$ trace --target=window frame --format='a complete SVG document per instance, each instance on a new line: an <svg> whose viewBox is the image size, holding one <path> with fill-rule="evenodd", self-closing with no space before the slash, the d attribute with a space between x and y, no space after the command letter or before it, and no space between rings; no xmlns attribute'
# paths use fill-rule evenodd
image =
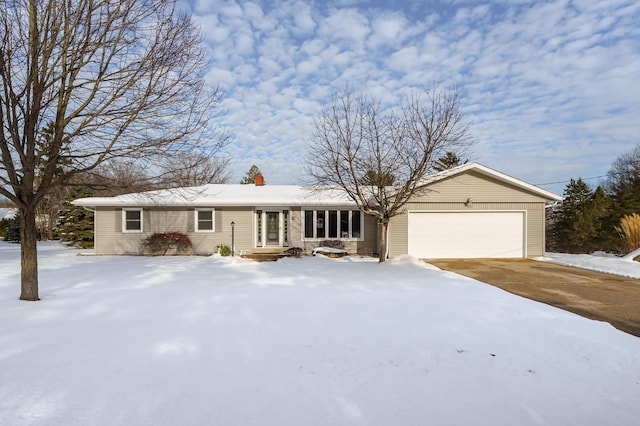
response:
<svg viewBox="0 0 640 426"><path fill-rule="evenodd" d="M194 232L203 233L211 233L215 232L215 208L196 208L194 211ZM199 212L211 212L211 229L200 229L199 226Z"/></svg>
<svg viewBox="0 0 640 426"><path fill-rule="evenodd" d="M337 207L318 208L312 207L310 208L302 208L301 213L302 226L301 227L301 241L308 241L331 240L350 241L364 241L364 214L361 210L350 207L341 208ZM360 214L359 219L360 228L358 237L354 237L352 214L357 211ZM329 218L331 212L336 211L336 233L337 237L328 237L332 233L329 228L331 224ZM343 236L345 231L342 228L342 213L346 212L348 216L348 237ZM323 223L324 236L318 236L318 217ZM312 222L310 227L308 227L307 212L311 212ZM307 230L312 230L313 234L311 237L307 236Z"/></svg>
<svg viewBox="0 0 640 426"><path fill-rule="evenodd" d="M140 233L144 232L144 219L143 208L122 208L122 233ZM133 212L131 211L139 212L140 218L139 216L139 221L140 225L139 229L129 229L127 224L134 221L127 221L127 212Z"/></svg>

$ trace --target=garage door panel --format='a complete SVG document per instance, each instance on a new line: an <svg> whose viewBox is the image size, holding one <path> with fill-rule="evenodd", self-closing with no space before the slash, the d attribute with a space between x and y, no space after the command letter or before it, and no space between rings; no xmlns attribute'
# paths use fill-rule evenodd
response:
<svg viewBox="0 0 640 426"><path fill-rule="evenodd" d="M408 244L409 254L422 258L514 258L524 257L525 237L525 212L410 212L408 219Z"/></svg>

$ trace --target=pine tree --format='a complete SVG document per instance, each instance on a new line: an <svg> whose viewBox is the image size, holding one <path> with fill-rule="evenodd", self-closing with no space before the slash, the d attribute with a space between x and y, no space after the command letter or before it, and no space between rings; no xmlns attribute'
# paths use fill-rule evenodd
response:
<svg viewBox="0 0 640 426"><path fill-rule="evenodd" d="M58 237L68 245L83 248L92 248L94 243L94 213L81 207L71 204L71 201L77 198L88 197L92 195L92 191L87 188L76 188L70 191L70 197L64 202L63 207L60 211L58 223L56 230Z"/></svg>
<svg viewBox="0 0 640 426"><path fill-rule="evenodd" d="M252 165L250 169L246 172L245 176L241 179L240 184L254 184L256 175L261 174L260 170L256 165Z"/></svg>
<svg viewBox="0 0 640 426"><path fill-rule="evenodd" d="M20 242L20 220L18 216L16 216L11 219L9 224L4 234L4 240L12 242Z"/></svg>
<svg viewBox="0 0 640 426"><path fill-rule="evenodd" d="M563 201L557 212L552 234L555 240L553 244L558 251L576 253L589 251L585 246L585 241L593 237L593 230L589 218L588 209L587 204L594 194L588 184L580 178L577 180L571 179L564 192L564 196Z"/></svg>
<svg viewBox="0 0 640 426"><path fill-rule="evenodd" d="M12 219L7 218L3 218L1 219L0 220L0 238L4 238L5 233L9 226L10 226Z"/></svg>
<svg viewBox="0 0 640 426"><path fill-rule="evenodd" d="M605 192L603 188L599 187L594 191L581 179L576 180L572 179L565 189L563 202L557 207L550 208L548 212L547 249L551 251L578 253L590 253L597 250L610 251L615 250L619 242L614 229L614 225L610 218L612 210L612 200Z"/></svg>
<svg viewBox="0 0 640 426"><path fill-rule="evenodd" d="M454 152L446 152L444 156L438 158L436 162L433 167L435 171L439 172L453 168L468 163L468 159L462 162L461 158L457 156Z"/></svg>
<svg viewBox="0 0 640 426"><path fill-rule="evenodd" d="M610 219L612 212L613 201L609 195L604 190L601 186L598 186L593 194L589 203L589 208L588 212L592 225L592 237L590 241L589 252L597 251L611 251L615 250L618 242L618 237L615 231L615 225Z"/></svg>

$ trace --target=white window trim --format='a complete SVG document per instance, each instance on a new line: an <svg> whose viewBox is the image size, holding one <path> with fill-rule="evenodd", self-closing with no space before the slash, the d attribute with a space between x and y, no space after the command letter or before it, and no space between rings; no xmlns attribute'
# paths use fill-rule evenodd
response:
<svg viewBox="0 0 640 426"><path fill-rule="evenodd" d="M277 212L279 215L279 243L277 247L283 247L287 244L292 244L291 239L291 223L292 219L291 212L291 208L287 207L274 206L270 207L259 207L254 208L254 247L264 248L265 247L271 247L266 244L267 237L266 234L266 218L268 212ZM285 220L284 213L286 210L288 213L287 221L288 219L288 234L285 239L285 226L284 228ZM259 220L262 226L260 240L258 237L258 226ZM261 214L257 214L259 210Z"/></svg>
<svg viewBox="0 0 640 426"><path fill-rule="evenodd" d="M362 210L355 208L329 208L317 207L307 208L303 207L301 210L301 220L302 224L301 229L301 241L308 241L336 240L345 241L364 241L365 228L364 217L364 213ZM350 237L346 238L341 236L343 231L339 228L338 232L339 236L336 238L332 237L328 237L328 211L336 209L338 216L338 228L340 225L340 211L347 211L349 212L356 211L360 212L360 237ZM306 218L305 211L308 210L313 210L313 237L305 237ZM318 212L324 212L323 219L324 219L325 237L317 237L317 222ZM352 217L349 213L349 227L352 236Z"/></svg>
<svg viewBox="0 0 640 426"><path fill-rule="evenodd" d="M195 227L194 225L195 232L206 233L211 233L215 232L215 209L213 208L196 208L194 212L194 219ZM199 220L199 213L200 211L204 211L211 212L212 214L212 229L206 229L202 230L198 228Z"/></svg>
<svg viewBox="0 0 640 426"><path fill-rule="evenodd" d="M144 226L144 219L143 208L122 208L122 233L142 233ZM127 229L127 225L126 214L129 211L136 211L140 212L140 229Z"/></svg>

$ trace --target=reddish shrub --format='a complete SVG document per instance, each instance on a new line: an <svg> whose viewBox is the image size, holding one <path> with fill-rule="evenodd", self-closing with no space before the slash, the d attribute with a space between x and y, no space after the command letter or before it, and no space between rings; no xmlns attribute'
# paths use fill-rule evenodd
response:
<svg viewBox="0 0 640 426"><path fill-rule="evenodd" d="M142 241L143 252L156 255L165 255L170 249L175 249L177 253L186 254L192 252L194 246L188 236L183 233L177 232L167 232L165 233L155 233Z"/></svg>

